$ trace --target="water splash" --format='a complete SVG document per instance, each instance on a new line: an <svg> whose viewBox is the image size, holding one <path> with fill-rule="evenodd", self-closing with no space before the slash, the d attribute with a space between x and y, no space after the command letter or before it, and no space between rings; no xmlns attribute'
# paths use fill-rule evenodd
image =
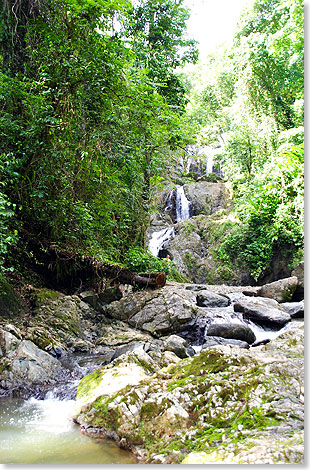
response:
<svg viewBox="0 0 310 470"><path fill-rule="evenodd" d="M158 256L160 250L174 237L175 233L174 227L172 226L173 227L168 227L161 230L153 233L151 238L149 242L149 249L154 256Z"/></svg>

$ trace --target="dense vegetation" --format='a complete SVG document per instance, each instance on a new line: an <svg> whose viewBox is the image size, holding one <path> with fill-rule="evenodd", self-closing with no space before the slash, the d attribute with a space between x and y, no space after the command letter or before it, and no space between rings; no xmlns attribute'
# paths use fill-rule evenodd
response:
<svg viewBox="0 0 310 470"><path fill-rule="evenodd" d="M139 262L159 265L142 251L150 206L150 188L165 172L174 153L191 141L211 145L221 137L225 139L225 152L220 156L225 175L234 181L240 224L219 250L219 256L230 263L237 255L249 265L255 279L267 267L275 251L281 246L297 259L302 248L303 180L303 4L301 0L256 0L253 7L242 15L232 48L219 51L188 76L180 67L198 59L194 41L184 39L188 14L181 0L141 0L137 2L106 0L6 0L1 13L0 135L0 269L5 270L18 267L37 255L27 250L26 240L36 238L46 250L51 246L139 268Z"/></svg>
<svg viewBox="0 0 310 470"><path fill-rule="evenodd" d="M208 57L204 64L191 70L191 77L184 75L191 97L187 116L195 126L196 137L199 143L206 145L217 145L224 140L223 150L218 156L225 176L233 181L235 192L235 205L240 222L231 235L226 238L218 253L220 257L228 262L236 261L249 267L254 278L258 279L278 251L285 252L292 265L302 259L303 235L303 118L304 113L303 70L304 49L303 32L303 0L256 0L251 8L242 13L232 47L222 48L215 54Z"/></svg>

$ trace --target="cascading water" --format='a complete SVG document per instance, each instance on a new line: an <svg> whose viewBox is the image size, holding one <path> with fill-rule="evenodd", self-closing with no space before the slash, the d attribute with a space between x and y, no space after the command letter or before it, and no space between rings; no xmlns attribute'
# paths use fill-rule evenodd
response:
<svg viewBox="0 0 310 470"><path fill-rule="evenodd" d="M171 212L173 208L172 200L175 195L175 218L174 216L176 222L190 218L190 204L188 200L185 195L183 186L179 186L170 192L167 197L166 201L165 210L167 212ZM174 225L164 228L159 231L153 232L148 244L149 249L151 253L155 256L160 256L160 253L164 251L168 243L175 235L175 230Z"/></svg>
<svg viewBox="0 0 310 470"><path fill-rule="evenodd" d="M176 218L177 222L190 218L190 204L188 200L185 195L183 186L178 186L176 189Z"/></svg>
<svg viewBox="0 0 310 470"><path fill-rule="evenodd" d="M164 246L167 243L172 239L175 233L173 225L172 227L165 228L157 232L154 232L149 242L149 249L154 256L158 256L159 252Z"/></svg>

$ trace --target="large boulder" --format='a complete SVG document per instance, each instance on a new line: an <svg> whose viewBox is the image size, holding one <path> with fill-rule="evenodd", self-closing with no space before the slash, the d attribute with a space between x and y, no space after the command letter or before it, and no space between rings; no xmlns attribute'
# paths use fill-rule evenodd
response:
<svg viewBox="0 0 310 470"><path fill-rule="evenodd" d="M303 300L299 302L294 302L282 303L281 305L282 309L290 315L292 319L295 318L304 318L304 302Z"/></svg>
<svg viewBox="0 0 310 470"><path fill-rule="evenodd" d="M197 303L198 306L203 307L225 307L229 305L230 301L229 297L226 296L221 294L217 294L213 292L207 290L203 290L198 293L196 297Z"/></svg>
<svg viewBox="0 0 310 470"><path fill-rule="evenodd" d="M138 369L137 377L129 375L134 382L131 386L125 379L124 387L120 388L123 376L129 374L128 357L122 362L100 370L83 379L78 389L78 398L82 406L77 411L75 419L85 430L89 429L113 438L123 447L131 450L142 458L142 463L153 464L205 463L268 464L303 464L303 434L304 422L302 394L303 382L303 326L297 323L291 323L285 332L268 344L247 350L224 345L206 349L194 357L181 360L152 374L143 375ZM117 388L109 385L116 382ZM190 454L198 451L201 455Z"/></svg>
<svg viewBox="0 0 310 470"><path fill-rule="evenodd" d="M262 325L279 327L284 325L291 320L291 316L286 312L284 311L276 300L272 299L256 297L252 297L250 298L246 297L241 299L234 304L234 311L242 313L244 318L251 320L257 323Z"/></svg>
<svg viewBox="0 0 310 470"><path fill-rule="evenodd" d="M32 396L47 385L55 383L68 378L68 372L64 370L59 361L46 352L41 350L32 342L28 340L22 340L4 329L0 329L0 395L5 395L12 394L25 397Z"/></svg>
<svg viewBox="0 0 310 470"><path fill-rule="evenodd" d="M74 351L90 351L94 345L92 344L88 320L96 317L96 311L90 305L83 301L76 295L71 296L62 296L54 300L50 300L45 303L35 310L35 314L31 317L26 329L26 334L25 339L29 340L36 344L39 348L48 350L55 346L65 350L70 349Z"/></svg>
<svg viewBox="0 0 310 470"><path fill-rule="evenodd" d="M257 295L261 297L265 297L273 299L280 303L285 302L289 302L292 298L296 290L298 283L298 279L295 275L291 277L282 279L268 284L266 284L257 290Z"/></svg>
<svg viewBox="0 0 310 470"><path fill-rule="evenodd" d="M257 338L254 333L249 326L236 323L214 323L207 327L207 336L217 336L228 339L233 339L247 342L249 344L253 344Z"/></svg>
<svg viewBox="0 0 310 470"><path fill-rule="evenodd" d="M12 366L11 370L14 376L22 382L27 381L28 385L40 385L50 383L54 383L62 379L64 372L59 362L59 361L46 352L41 350L33 343L27 340L21 341L12 358Z"/></svg>
<svg viewBox="0 0 310 470"><path fill-rule="evenodd" d="M167 286L166 288L153 291L136 292L127 296L119 301L113 302L105 308L105 314L111 317L125 321L132 327L151 333L154 337L159 337L178 332L184 330L184 326L193 320L197 314L198 310L189 299L190 295L186 290Z"/></svg>

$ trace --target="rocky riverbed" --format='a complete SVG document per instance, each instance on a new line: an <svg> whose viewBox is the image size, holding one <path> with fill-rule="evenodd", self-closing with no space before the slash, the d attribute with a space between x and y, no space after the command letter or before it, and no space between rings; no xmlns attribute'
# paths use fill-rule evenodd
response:
<svg viewBox="0 0 310 470"><path fill-rule="evenodd" d="M300 283L296 276L261 287L247 287L168 283L163 289L134 291L128 286L111 287L100 293L88 292L70 296L45 289L34 289L32 294L35 307L30 317L2 317L0 325L0 388L2 396L28 397L33 396L44 398L50 387L69 388L73 380L82 379L78 386L74 420L87 434L113 438L122 448L130 450L144 463L302 463L303 456L303 301L294 302L294 294ZM84 377L86 369L92 372ZM82 369L86 363L92 367Z"/></svg>

